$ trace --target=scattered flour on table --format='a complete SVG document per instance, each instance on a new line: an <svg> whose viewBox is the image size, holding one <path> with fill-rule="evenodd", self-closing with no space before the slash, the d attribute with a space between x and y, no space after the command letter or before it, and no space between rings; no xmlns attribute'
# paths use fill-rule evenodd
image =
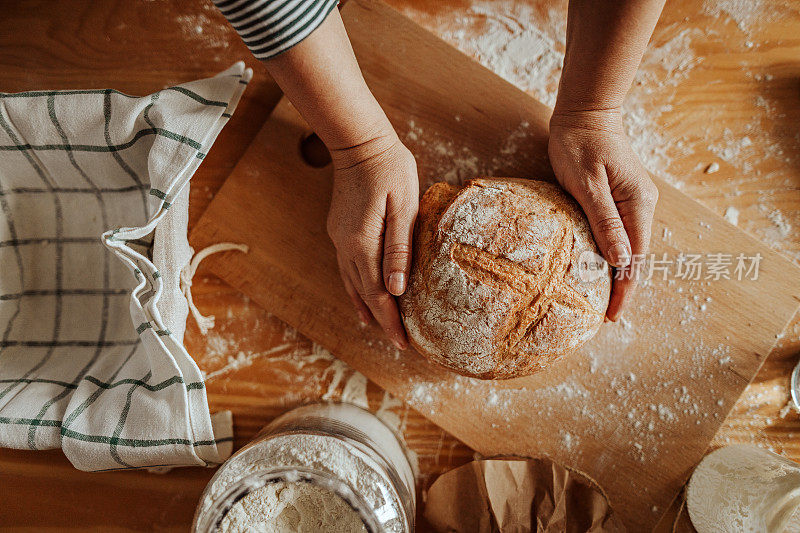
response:
<svg viewBox="0 0 800 533"><path fill-rule="evenodd" d="M564 59L566 16L566 9L549 8L543 18L532 5L509 0L491 2L484 0L471 3L464 11L451 12L431 18L427 13L423 15L412 8L405 8L406 14L432 29L437 34L505 79L550 106L554 104ZM668 172L674 158L690 153L690 149L679 139L670 139L656 126L662 114L673 109L674 89L703 58L696 57L691 47L693 39L704 40L705 36L698 30L669 28L654 39L648 49L624 106L625 127L632 145L647 168L680 187L681 181ZM456 178L472 177L479 168L483 172L492 170L472 155L445 141L443 145L432 142L434 149L453 155L454 159L442 159L439 178L451 182ZM421 138L423 133L411 122L406 140L412 142Z"/></svg>
<svg viewBox="0 0 800 533"><path fill-rule="evenodd" d="M367 386L368 380L362 373L355 371L353 374L348 380L345 385L341 395L341 401L347 403L353 404L368 410L369 408L367 393Z"/></svg>
<svg viewBox="0 0 800 533"><path fill-rule="evenodd" d="M265 350L252 350L244 348L248 339L241 339L226 332L224 325L209 331L206 337L206 351L202 363L203 368L210 369L202 372L208 381L252 365L256 360L269 357L270 361L287 363L293 370L299 370L320 361L331 362L321 377L325 377L329 371L334 373L334 380L339 367L334 366L336 359L326 350L319 345L313 344L308 348L297 342L297 333L287 325L285 335L284 342ZM341 376L337 384L341 382ZM283 373L288 376L289 372Z"/></svg>
<svg viewBox="0 0 800 533"><path fill-rule="evenodd" d="M563 444L567 451L571 451L576 445L577 447L578 442L577 438L571 433L566 431L561 431L562 440Z"/></svg>
<svg viewBox="0 0 800 533"><path fill-rule="evenodd" d="M411 389L411 399L416 402L420 403L431 404L434 400L434 394L437 386L431 383L418 383Z"/></svg>
<svg viewBox="0 0 800 533"><path fill-rule="evenodd" d="M407 144L426 154L425 162L433 167L427 176L421 176L421 193L435 182L444 181L453 184L461 184L464 180L476 177L503 173L503 168L507 163L507 154L518 154L529 134L530 123L523 121L508 135L496 156L489 158L481 158L468 147L458 145L450 138L433 131L427 131L412 118L405 125L406 129L405 134L401 131ZM534 164L543 162L534 160L535 154L528 154L524 156L532 159Z"/></svg>
<svg viewBox="0 0 800 533"><path fill-rule="evenodd" d="M213 49L221 50L230 47L229 42L225 39L224 34L220 27L216 26L217 22L200 10L195 13L180 15L175 18L180 28L183 38L196 44L208 50ZM215 61L219 61L221 58L214 57Z"/></svg>
<svg viewBox="0 0 800 533"><path fill-rule="evenodd" d="M717 19L724 18L732 20L737 26L741 32L749 35L756 24L763 22L765 17L771 17L771 15L765 12L765 6L763 0L706 0L703 4L703 13Z"/></svg>
<svg viewBox="0 0 800 533"><path fill-rule="evenodd" d="M658 348L643 354L625 353L627 347L641 332L641 327L655 320L674 320L677 328L680 317L693 317L715 303L710 296L703 295L702 288L695 292L682 290L683 301L654 309L650 302L660 299L654 296L637 299L622 321L616 324L606 324L576 363L588 372L564 372L553 381L552 376L517 387L511 382L488 382L454 375L440 381L410 383L407 400L424 413L434 414L446 399L479 402L487 416L493 420L492 429L498 431L498 438L512 438L523 427L536 426L538 420L559 420L561 427L554 435L544 432L535 437L545 449L574 461L582 456L584 442L613 442L618 446L627 446L630 459L644 465L658 457L666 439L690 425L695 426L709 419L721 420L730 408L729 403L719 399L714 390L702 395L692 393L714 377L717 359L723 368L730 364L730 348L725 345L709 345L700 335L690 331L681 339L676 339L667 328L659 328L653 341ZM624 443L611 436L610 431L632 435L630 442ZM652 284L643 283L642 291L652 291ZM520 394L527 400L520 404ZM686 380L696 383L691 388ZM683 368L677 375L675 367Z"/></svg>
<svg viewBox="0 0 800 533"><path fill-rule="evenodd" d="M381 403L375 414L375 415L389 427L398 432L400 432L402 427L403 421L394 409L399 408L403 406L403 402L391 395L388 391L384 391Z"/></svg>
<svg viewBox="0 0 800 533"><path fill-rule="evenodd" d="M178 22L185 37L190 38L203 34L205 29L211 22L208 16L203 13L195 13L193 14L180 15L174 19Z"/></svg>
<svg viewBox="0 0 800 533"><path fill-rule="evenodd" d="M724 215L725 220L734 225L738 225L739 210L732 206L726 208Z"/></svg>
<svg viewBox="0 0 800 533"><path fill-rule="evenodd" d="M778 232L781 237L787 237L791 231L792 227L790 223L786 220L782 212L778 210L773 210L768 212L767 216L777 229ZM759 206L764 211L768 211L768 207L767 209L766 206Z"/></svg>
<svg viewBox="0 0 800 533"><path fill-rule="evenodd" d="M742 161L753 154L754 150L753 145L753 140L748 136L739 137L728 127L723 130L722 138L708 145L708 149L723 160L734 164L738 161ZM745 166L746 170L751 167Z"/></svg>
<svg viewBox="0 0 800 533"><path fill-rule="evenodd" d="M440 23L437 34L454 44L464 52L474 57L485 66L503 78L532 93L542 102L550 106L554 105L559 76L563 65L565 42L565 18L559 10L554 8L549 10L547 20L537 25L530 23L541 18L533 7L522 2L489 2L485 1L471 2L471 7L461 16L457 16L453 21L452 14L448 14Z"/></svg>
<svg viewBox="0 0 800 533"><path fill-rule="evenodd" d="M286 407L308 402L308 394L312 394L311 398L321 398L327 401L340 401L358 406L371 411L367 394L368 378L334 356L321 345L304 340L295 329L281 323L274 323L264 319L256 320L248 330L258 336L267 335L272 328L280 328L283 342L267 350L251 350L244 348L250 343L250 339L237 337L227 331L228 323L238 319L230 307L224 319L219 318L217 326L206 335L206 349L202 359L198 361L201 367L209 369L204 375L207 380L223 380L226 375L249 366L262 359L270 360L269 372L285 384L283 396L274 399ZM404 442L405 418L408 413L408 406L384 390L382 401L374 414L381 420ZM415 476L419 476L419 459L416 453L405 446ZM250 302L245 297L245 309ZM319 389L317 396L312 392Z"/></svg>
<svg viewBox="0 0 800 533"><path fill-rule="evenodd" d="M329 384L326 392L322 397L323 400L333 400L338 393L338 389L342 382L346 374L350 370L348 365L342 361L334 358L331 362L330 366L325 370L325 373L332 373L332 378Z"/></svg>

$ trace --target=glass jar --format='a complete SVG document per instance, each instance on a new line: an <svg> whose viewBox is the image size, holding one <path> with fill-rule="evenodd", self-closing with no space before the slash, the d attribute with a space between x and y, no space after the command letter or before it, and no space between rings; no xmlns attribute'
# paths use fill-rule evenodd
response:
<svg viewBox="0 0 800 533"><path fill-rule="evenodd" d="M747 444L737 444L718 449L705 457L694 471L687 488L687 506L692 523L699 533L722 531L766 531L775 533L797 531L800 526L800 465L772 452Z"/></svg>
<svg viewBox="0 0 800 533"><path fill-rule="evenodd" d="M290 486L296 488L305 483L311 484L316 495L326 494L356 513L367 531L401 533L413 531L415 508L414 474L405 448L393 431L374 415L357 406L341 403L325 403L297 408L275 419L222 465L206 487L196 510L192 530L201 533L211 533L219 530L230 510L245 497L262 489ZM298 511L290 502L287 506L295 516Z"/></svg>

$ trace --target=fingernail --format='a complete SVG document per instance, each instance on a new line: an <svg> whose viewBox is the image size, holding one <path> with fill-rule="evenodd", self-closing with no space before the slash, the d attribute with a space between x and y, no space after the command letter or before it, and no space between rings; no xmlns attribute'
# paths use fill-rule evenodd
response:
<svg viewBox="0 0 800 533"><path fill-rule="evenodd" d="M401 272L393 272L388 277L389 285L388 289L393 295L398 296L404 292L405 288L405 273Z"/></svg>
<svg viewBox="0 0 800 533"><path fill-rule="evenodd" d="M399 350L403 351L407 348L407 344L402 342L398 339L394 339L392 342Z"/></svg>
<svg viewBox="0 0 800 533"><path fill-rule="evenodd" d="M369 318L367 314L362 311L360 311L359 314L360 320L362 324L363 325L367 325L369 322Z"/></svg>
<svg viewBox="0 0 800 533"><path fill-rule="evenodd" d="M620 267L627 266L630 262L631 256L627 247L623 244L617 244L609 247L607 254L611 263L615 266Z"/></svg>

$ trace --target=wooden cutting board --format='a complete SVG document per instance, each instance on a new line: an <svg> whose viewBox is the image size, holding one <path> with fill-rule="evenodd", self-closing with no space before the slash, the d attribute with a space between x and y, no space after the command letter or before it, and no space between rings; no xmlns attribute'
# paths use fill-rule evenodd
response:
<svg viewBox="0 0 800 533"><path fill-rule="evenodd" d="M620 324L605 324L598 335L578 353L536 376L507 381L485 382L457 376L428 363L413 351L398 353L375 326L361 327L339 280L334 251L324 229L333 173L329 165L318 169L304 161L299 145L312 132L287 100L280 103L195 228L190 240L195 250L225 240L249 245L250 253L224 253L208 258L211 270L269 310L484 455L547 455L590 474L604 489L632 532L652 528L679 490L741 392L755 374L800 303L800 268L657 178L661 196L653 229L652 252L674 260L679 252L732 254L731 279L680 280L671 273L666 281L658 274L644 282ZM550 110L376 0L350 0L342 13L367 82L418 161L422 188L439 179L456 180L479 175L547 177L551 174L546 157L547 122ZM761 254L757 280L735 278L735 256L741 253L749 257Z"/></svg>

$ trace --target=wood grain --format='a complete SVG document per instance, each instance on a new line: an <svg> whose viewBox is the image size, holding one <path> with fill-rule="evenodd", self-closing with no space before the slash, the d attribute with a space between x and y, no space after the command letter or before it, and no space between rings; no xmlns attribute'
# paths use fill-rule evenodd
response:
<svg viewBox="0 0 800 533"><path fill-rule="evenodd" d="M3 0L0 24L0 90L12 92L35 89L114 87L131 94L148 94L163 86L211 75L244 57L256 73L237 111L193 179L190 214L192 224L199 218L278 100L281 93L208 1L92 2L87 0L14 2ZM780 12L747 36L731 22L717 23L704 17L700 0L679 0L667 3L653 41L658 42L686 28L712 29L714 34L696 41L696 53L702 60L689 79L656 94L656 98L674 98L674 109L657 122L667 138L685 140L686 156L676 159L670 171L685 181L684 191L721 215L729 205L741 210L740 226L766 240L774 227L768 216L775 208L793 216L791 234L772 241L778 250L791 254L800 252L800 165L772 158L752 161L754 171L746 173L722 160L720 173L705 175L702 170L712 159L702 151L728 127L738 137L753 133L752 120L761 120L761 135L753 139L759 153L774 143L797 155L796 125L800 119L796 84L800 76L800 18L780 0L761 1L765 14ZM131 473L87 474L74 470L60 451L32 452L0 450L0 486L6 488L0 508L0 527L143 531L186 530L201 490L213 472L199 469L178 469L166 475ZM320 379L316 370L299 370L267 353L294 333L286 326L203 268L194 283L195 299L203 313L217 315L217 336L205 339L190 323L186 343L203 369L219 368L219 341L249 340L243 350L255 355L251 365L215 376L209 385L213 409L233 409L238 448L276 414L296 403L321 396L332 376ZM786 400L788 375L800 352L800 320L796 319L722 426L712 445L754 441L800 461L800 419L794 414L778 415ZM407 424L406 440L420 454L421 490L439 473L472 459L472 451L406 406L398 411ZM456 21L470 5L463 0L390 0L420 24L444 36L442 21ZM565 0L519 0L520 7L531 6L534 21L546 21L548 9L565 10ZM371 382L367 391L373 408L380 404L384 392ZM296 337L298 352L312 349L309 341ZM509 4L499 0L483 3L500 11ZM769 109L756 105L758 96L768 99ZM749 50L743 43L752 40L757 45Z"/></svg>
<svg viewBox="0 0 800 533"><path fill-rule="evenodd" d="M653 528L708 445L722 421L769 352L800 303L800 269L658 178L660 194L651 248L657 257L699 252L762 256L757 282L731 279L688 281L653 277L640 289L629 315L639 328L626 334L620 325L608 326L577 355L534 376L501 383L462 379L428 363L411 351L398 355L375 327L361 328L338 280L335 252L324 231L333 169L305 165L297 146L311 131L287 101L283 100L199 222L191 238L197 248L224 241L243 242L251 248L248 254L227 254L208 259L213 271L256 301L483 454L548 455L586 472L600 483L632 531ZM455 146L477 160L475 172L515 177L547 176L546 140L549 109L374 0L350 0L342 14L367 82L398 131L424 131L426 146L412 145L423 182L437 179L424 147L441 139L432 152ZM702 310L702 316L688 313L689 307Z"/></svg>

